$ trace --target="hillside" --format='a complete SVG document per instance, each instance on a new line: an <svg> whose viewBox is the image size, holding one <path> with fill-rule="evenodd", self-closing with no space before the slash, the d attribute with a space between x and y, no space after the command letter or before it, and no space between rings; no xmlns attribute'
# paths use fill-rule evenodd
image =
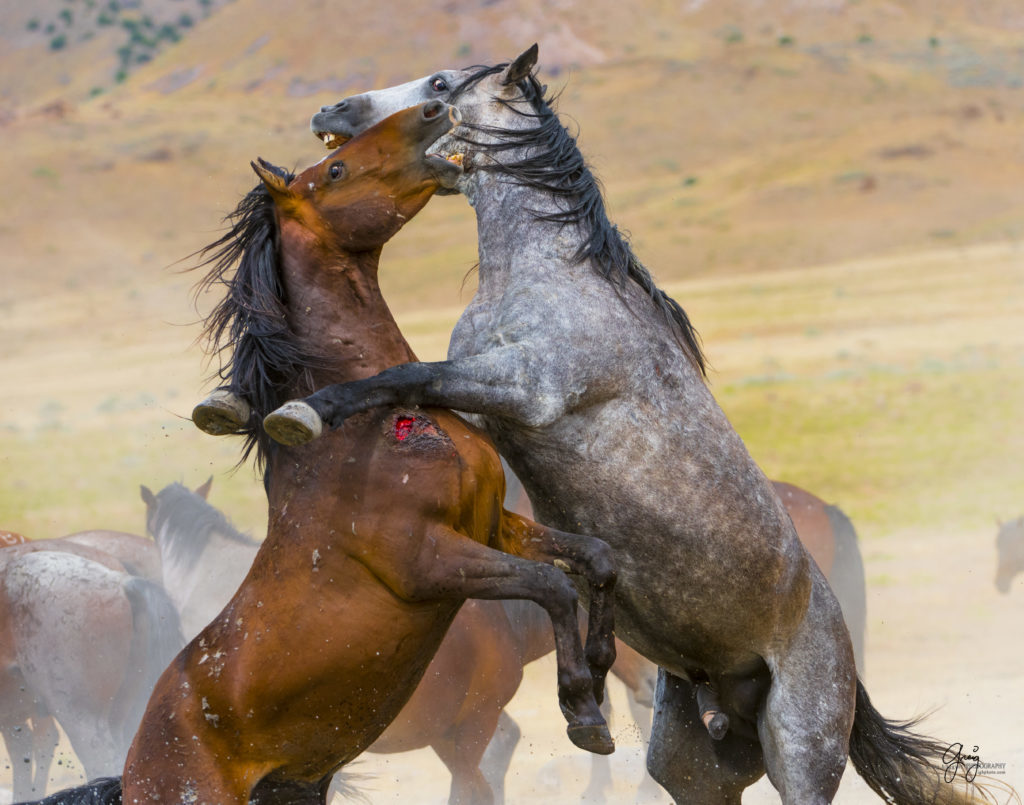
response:
<svg viewBox="0 0 1024 805"><path fill-rule="evenodd" d="M348 2L345 14L322 0L290 3L286 14L272 0L50 1L5 5L0 12L0 126L9 192L0 197L0 239L5 281L0 293L7 376L24 377L7 389L0 418L9 423L48 423L53 408L103 408L111 375L130 390L112 396L160 400L176 414L187 415L191 402L170 404L136 364L191 401L202 381L187 256L216 237L223 217L254 182L247 163L257 155L288 165L303 165L323 154L306 127L311 111L347 93L409 79L436 67L508 59L534 40L541 44L541 73L606 187L612 217L632 236L638 252L661 284L1020 239L1024 212L1024 155L1019 134L1024 120L1024 53L1018 46L1024 15L1016 2L784 0L659 3L445 0L411 15L393 0ZM436 201L389 246L382 273L385 291L427 357L444 354L445 327L471 291L476 238L470 209L458 201ZM125 69L124 40L153 45ZM63 45L55 50L51 39L69 19ZM148 366L153 348L167 356L166 362ZM118 24L99 26L103 12Z"/></svg>

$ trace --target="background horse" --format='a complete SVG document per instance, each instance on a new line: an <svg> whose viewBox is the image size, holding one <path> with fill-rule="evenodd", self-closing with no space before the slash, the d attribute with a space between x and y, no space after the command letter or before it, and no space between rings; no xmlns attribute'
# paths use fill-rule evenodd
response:
<svg viewBox="0 0 1024 805"><path fill-rule="evenodd" d="M829 504L809 491L788 483L773 479L771 483L792 520L798 536L827 579L841 608L844 620L850 633L858 675L864 678L864 646L867 620L865 571L855 529L851 520L837 505Z"/></svg>
<svg viewBox="0 0 1024 805"><path fill-rule="evenodd" d="M322 802L333 773L369 746L405 704L465 598L526 597L546 607L556 634L559 698L572 740L597 752L613 748L595 697L613 657L609 599L614 577L603 542L538 526L501 509L503 482L496 450L480 433L448 410L381 409L321 441L323 450L274 449L253 424L246 436L266 471L269 530L248 574L228 605L171 663L159 681L125 763L123 794L125 801ZM441 181L453 181L460 168L425 151L454 124L454 112L438 101L396 114L297 177L262 162L254 167L263 183L243 200L227 235L211 246L206 287L223 282L228 291L207 322L211 341L231 351L223 376L249 399L258 418L286 398L330 382L362 376L413 357L379 293L376 275L381 246L424 205ZM576 628L576 592L563 569L585 576L591 584L591 624L585 656ZM64 799L92 798L98 787L84 786Z"/></svg>
<svg viewBox="0 0 1024 805"><path fill-rule="evenodd" d="M0 548L23 544L29 541L24 535L16 532L4 530L0 530Z"/></svg>
<svg viewBox="0 0 1024 805"><path fill-rule="evenodd" d="M153 581L160 582L162 575L160 554L153 540L133 533L101 529L76 532L56 539L56 541L92 547L118 560L128 573ZM48 544L55 541L47 539Z"/></svg>
<svg viewBox="0 0 1024 805"><path fill-rule="evenodd" d="M157 677L182 644L176 612L160 586L125 572L119 562L100 552L68 545L53 550L46 540L0 551L0 668L0 707L8 749L14 762L14 795L17 800L45 792L46 776L58 739L51 718L59 721L89 777L118 772ZM30 749L36 769L31 781L27 780L29 765L20 762ZM31 718L31 733L17 726Z"/></svg>
<svg viewBox="0 0 1024 805"><path fill-rule="evenodd" d="M297 444L373 406L418 403L475 412L527 488L540 521L601 536L612 545L621 581L616 592L616 619L623 639L661 666L648 768L676 800L691 803L739 803L743 790L767 772L785 803L831 802L849 758L874 791L898 802L961 801L970 794L941 780L940 764L945 746L883 719L857 679L851 642L835 595L800 543L782 504L708 390L699 338L681 306L661 291L606 215L601 190L533 74L536 45L510 64L437 72L421 80L349 98L316 114L311 125L326 140L350 136L395 110L429 98L445 98L459 107L466 127L436 147L466 165L458 188L471 200L478 219L479 289L453 331L447 361L394 367L376 377L323 390L265 420L283 442ZM701 718L709 701L729 718L729 729L710 731Z"/></svg>
<svg viewBox="0 0 1024 805"><path fill-rule="evenodd" d="M997 545L997 567L995 579L996 588L1002 593L1009 593L1014 577L1019 573L1024 572L1024 515L1014 520L999 524L999 528L996 541Z"/></svg>
<svg viewBox="0 0 1024 805"><path fill-rule="evenodd" d="M144 485L140 490L146 509L146 524L160 555L163 585L178 610L186 640L191 640L223 609L248 572L260 544L257 540L237 530L221 512L206 501L213 481L212 477L193 492L178 483L170 484L155 495Z"/></svg>

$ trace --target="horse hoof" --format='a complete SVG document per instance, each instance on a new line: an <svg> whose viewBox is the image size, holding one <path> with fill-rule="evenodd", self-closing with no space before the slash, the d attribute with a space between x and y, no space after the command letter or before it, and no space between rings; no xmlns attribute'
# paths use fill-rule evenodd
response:
<svg viewBox="0 0 1024 805"><path fill-rule="evenodd" d="M276 441L287 446L298 446L309 442L320 436L323 431L323 422L315 410L304 401L294 400L286 403L266 416L263 421L264 430Z"/></svg>
<svg viewBox="0 0 1024 805"><path fill-rule="evenodd" d="M584 725L568 726L567 731L568 737L578 747L596 754L607 755L613 753L615 748L614 742L606 724Z"/></svg>
<svg viewBox="0 0 1024 805"><path fill-rule="evenodd" d="M246 426L251 416L251 408L247 402L228 390L220 389L212 393L192 410L192 419L197 428L211 435L224 435L236 433Z"/></svg>

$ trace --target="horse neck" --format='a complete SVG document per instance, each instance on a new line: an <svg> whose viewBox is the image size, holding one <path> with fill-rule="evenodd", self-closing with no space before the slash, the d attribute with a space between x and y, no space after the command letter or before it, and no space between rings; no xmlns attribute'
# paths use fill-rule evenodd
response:
<svg viewBox="0 0 1024 805"><path fill-rule="evenodd" d="M162 517L154 532L154 538L160 553L163 584L180 611L183 604L193 592L204 569L209 566L236 565L240 562L247 564L256 553L257 546L253 545L236 533L225 533L220 527L197 528L197 521L184 520L179 524L174 516Z"/></svg>
<svg viewBox="0 0 1024 805"><path fill-rule="evenodd" d="M391 366L416 360L415 355L402 335L380 291L377 277L381 248L366 252L351 253L324 249L321 244L296 235L282 227L282 268L291 327L300 340L308 345L308 351L325 359L324 366L311 370L311 376L315 387L370 377Z"/></svg>
<svg viewBox="0 0 1024 805"><path fill-rule="evenodd" d="M480 259L479 274L481 288L491 284L503 285L512 280L511 272L505 272L515 264L515 279L533 284L550 281L564 275L560 268L580 265L574 256L587 235L578 224L564 224L538 219L538 213L559 213L561 209L550 192L518 183L506 176L488 171L478 171L473 174L465 192L476 213ZM514 152L508 159L515 159Z"/></svg>

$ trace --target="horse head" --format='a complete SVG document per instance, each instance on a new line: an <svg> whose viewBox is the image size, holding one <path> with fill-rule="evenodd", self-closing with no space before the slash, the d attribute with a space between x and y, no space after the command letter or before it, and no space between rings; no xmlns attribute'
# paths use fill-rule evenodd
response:
<svg viewBox="0 0 1024 805"><path fill-rule="evenodd" d="M497 125L496 114L502 117L501 127L532 128L537 124L531 117L546 90L532 75L538 59L538 46L534 44L511 62L487 66L442 70L404 84L351 96L331 105L323 106L311 119L311 131L330 148L334 148L398 111L426 102L438 100L455 105L465 122L465 128L474 132L474 141L457 136L446 137L438 144L437 151L460 164L473 145L484 146L492 142L487 130ZM453 192L453 187L445 185L439 193ZM465 159L468 170L473 159L471 152Z"/></svg>
<svg viewBox="0 0 1024 805"><path fill-rule="evenodd" d="M283 227L291 220L310 231L318 241L346 252L367 251L381 246L423 207L438 187L453 187L463 171L459 163L429 151L432 145L458 125L460 117L455 108L438 100L431 100L392 114L342 145L326 158L295 176L261 159L251 164L275 201Z"/></svg>

